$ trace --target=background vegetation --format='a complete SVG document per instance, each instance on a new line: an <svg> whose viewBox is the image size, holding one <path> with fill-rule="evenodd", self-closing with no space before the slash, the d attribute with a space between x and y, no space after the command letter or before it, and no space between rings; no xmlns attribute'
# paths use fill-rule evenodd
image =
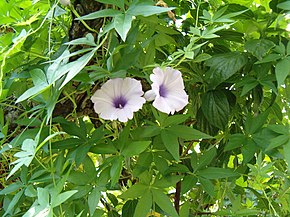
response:
<svg viewBox="0 0 290 217"><path fill-rule="evenodd" d="M290 144L289 127L290 61L289 20L290 2L281 0L194 0L167 0L156 2L144 0L77 0L73 1L25 0L1 0L0 5L0 73L0 175L0 216L121 216L125 217L138 216L290 216ZM142 81L144 91L150 88L149 76L155 66L169 66L181 71L190 100L186 108L177 114L169 115L159 112L148 102L128 123L104 121L94 112L90 97L108 78L131 77Z"/></svg>

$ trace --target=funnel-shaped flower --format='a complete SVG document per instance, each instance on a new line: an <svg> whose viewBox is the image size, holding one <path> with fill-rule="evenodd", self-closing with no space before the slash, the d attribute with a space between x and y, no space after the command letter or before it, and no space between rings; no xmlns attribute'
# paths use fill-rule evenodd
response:
<svg viewBox="0 0 290 217"><path fill-rule="evenodd" d="M179 111L185 107L188 103L188 96L184 89L184 85L182 77L181 72L170 67L167 67L163 70L158 67L153 69L153 74L150 75L150 80L153 82L151 86L153 88L145 93L145 98L149 101L154 100L153 105L155 108L162 112L169 114L169 113L174 114L174 112Z"/></svg>
<svg viewBox="0 0 290 217"><path fill-rule="evenodd" d="M144 92L142 90L141 82L136 80L132 78L126 78L124 79L120 78L117 78L106 81L101 88L94 93L91 99L94 104L94 110L98 113L101 118L108 120L118 120L122 122L127 122L128 120L133 118L133 113L141 109L146 100L142 96Z"/></svg>

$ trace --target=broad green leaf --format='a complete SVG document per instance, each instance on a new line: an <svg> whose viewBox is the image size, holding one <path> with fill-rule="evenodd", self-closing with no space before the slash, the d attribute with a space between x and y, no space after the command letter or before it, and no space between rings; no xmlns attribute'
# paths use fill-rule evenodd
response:
<svg viewBox="0 0 290 217"><path fill-rule="evenodd" d="M197 62L197 63L205 61L211 58L212 56L206 53L202 53L200 54L194 58L193 62Z"/></svg>
<svg viewBox="0 0 290 217"><path fill-rule="evenodd" d="M255 133L262 128L263 125L265 124L269 114L269 110L267 110L257 115L259 116L254 117L250 115L247 116L245 124L245 129L249 134L253 134Z"/></svg>
<svg viewBox="0 0 290 217"><path fill-rule="evenodd" d="M169 216L174 217L178 217L178 215L176 211L173 206L173 205L169 199L161 190L157 189L151 189L152 193L154 202L165 212L169 214Z"/></svg>
<svg viewBox="0 0 290 217"><path fill-rule="evenodd" d="M100 143L102 144L97 144L90 148L90 152L97 154L112 154L117 153L118 150L115 147L112 143Z"/></svg>
<svg viewBox="0 0 290 217"><path fill-rule="evenodd" d="M163 130L161 133L161 137L164 145L171 155L172 155L174 159L178 161L179 159L179 145L178 138L177 136L173 134L168 132L168 131Z"/></svg>
<svg viewBox="0 0 290 217"><path fill-rule="evenodd" d="M58 206L66 201L72 196L76 193L77 193L77 190L69 190L71 191L67 191L60 194L55 197L57 198L52 198L51 208L52 206L53 208Z"/></svg>
<svg viewBox="0 0 290 217"><path fill-rule="evenodd" d="M191 215L189 215L190 211L190 204L187 200L186 203L185 201L181 207L179 214L180 217L187 217Z"/></svg>
<svg viewBox="0 0 290 217"><path fill-rule="evenodd" d="M186 140L194 140L205 139L209 139L213 138L213 137L209 135L199 131L193 128L183 125L176 125L174 126L173 126L166 128L166 132L167 130L169 134L172 134L180 138L182 138Z"/></svg>
<svg viewBox="0 0 290 217"><path fill-rule="evenodd" d="M112 163L112 166L110 171L111 181L111 186L114 186L118 181L119 180L123 165L123 157L119 156L117 156Z"/></svg>
<svg viewBox="0 0 290 217"><path fill-rule="evenodd" d="M31 77L34 85L36 86L40 84L47 84L47 80L45 74L41 69L37 68L35 69L34 69L31 71L30 72Z"/></svg>
<svg viewBox="0 0 290 217"><path fill-rule="evenodd" d="M157 126L145 126L143 127L139 127L133 130L132 132L134 139L135 137L138 138L142 138L153 137L160 134L161 130L161 128Z"/></svg>
<svg viewBox="0 0 290 217"><path fill-rule="evenodd" d="M134 141L125 145L125 146L121 152L122 155L126 157L131 157L135 155L137 155L146 150L146 149L151 143L151 141Z"/></svg>
<svg viewBox="0 0 290 217"><path fill-rule="evenodd" d="M247 58L244 54L237 52L229 52L231 53L220 54L212 56L212 58L206 61L205 64L211 68L206 72L206 76L209 80L210 88L213 89L239 71L247 63Z"/></svg>
<svg viewBox="0 0 290 217"><path fill-rule="evenodd" d="M231 169L224 168L212 167L208 167L208 168L201 170L200 169L197 173L198 176L201 176L207 179L217 179L224 178L235 177L239 176L239 174Z"/></svg>
<svg viewBox="0 0 290 217"><path fill-rule="evenodd" d="M139 200L137 205L135 209L134 216L135 217L146 217L149 212L152 205L152 195L151 191L147 190L142 196Z"/></svg>
<svg viewBox="0 0 290 217"><path fill-rule="evenodd" d="M93 189L89 195L88 196L88 203L90 214L90 216L93 216L98 204L100 199L101 193L100 189L96 188L93 188Z"/></svg>
<svg viewBox="0 0 290 217"><path fill-rule="evenodd" d="M282 2L278 4L277 3L277 7L283 9L284 10L288 10L289 12L290 8L290 2L288 1L284 1L286 2Z"/></svg>
<svg viewBox="0 0 290 217"><path fill-rule="evenodd" d="M178 115L169 116L166 118L162 124L162 127L167 127L173 125L177 125L182 123L189 118L189 115L183 114L176 114Z"/></svg>
<svg viewBox="0 0 290 217"><path fill-rule="evenodd" d="M9 185L0 191L0 195L4 195L12 193L18 190L23 187L25 186L19 181L17 181Z"/></svg>
<svg viewBox="0 0 290 217"><path fill-rule="evenodd" d="M48 84L44 83L42 83L38 84L38 85L31 88L26 91L17 99L15 103L18 103L23 101L29 98L31 98L37 95L38 95L46 90L50 87Z"/></svg>
<svg viewBox="0 0 290 217"><path fill-rule="evenodd" d="M247 41L245 44L245 49L247 50L260 60L269 52L271 48L275 47L275 45L272 41L265 39L252 39L254 40Z"/></svg>
<svg viewBox="0 0 290 217"><path fill-rule="evenodd" d="M138 202L138 200L134 199L136 200L129 200L123 205L122 212L122 217L133 217L134 215L135 210Z"/></svg>
<svg viewBox="0 0 290 217"><path fill-rule="evenodd" d="M20 199L24 192L24 190L22 190L18 192L17 193L10 202L3 216L12 216L13 212L13 210L17 208L17 205Z"/></svg>
<svg viewBox="0 0 290 217"><path fill-rule="evenodd" d="M210 124L220 129L224 129L227 125L230 113L230 109L228 100L226 95L221 91L208 91L203 97L202 102L202 106L201 106L203 113Z"/></svg>
<svg viewBox="0 0 290 217"><path fill-rule="evenodd" d="M45 188L37 188L37 199L40 206L45 207L49 206L50 204L50 199L49 201L50 196L49 195L49 191Z"/></svg>
<svg viewBox="0 0 290 217"><path fill-rule="evenodd" d="M158 14L173 10L174 8L175 7L171 7L165 8L166 7L161 7L150 5L150 2L143 1L134 1L138 3L136 3L131 5L128 10L127 13L133 15L133 16L137 16L140 15L145 17L150 16L156 14Z"/></svg>
<svg viewBox="0 0 290 217"><path fill-rule="evenodd" d="M114 28L115 28L117 32L120 36L123 41L126 41L126 38L129 31L131 27L132 19L133 21L132 15L125 13L127 14L120 14L114 17L114 21L113 19L114 24Z"/></svg>
<svg viewBox="0 0 290 217"><path fill-rule="evenodd" d="M204 191L209 194L209 195L213 197L215 193L214 190L214 186L212 182L211 180L210 182L210 180L206 178L198 177L202 187L203 187Z"/></svg>
<svg viewBox="0 0 290 217"><path fill-rule="evenodd" d="M179 175L172 175L163 177L160 179L155 180L154 184L153 185L153 186L161 189L168 188L175 185L177 182L181 180L183 176Z"/></svg>
<svg viewBox="0 0 290 217"><path fill-rule="evenodd" d="M116 207L118 204L118 200L115 195L107 192L106 194L108 198L114 207Z"/></svg>
<svg viewBox="0 0 290 217"><path fill-rule="evenodd" d="M276 64L275 71L276 79L278 83L278 87L283 84L285 80L290 73L290 56L287 57L281 60Z"/></svg>
<svg viewBox="0 0 290 217"><path fill-rule="evenodd" d="M229 139L228 144L227 142L224 150L226 151L229 151L233 149L241 147L245 144L247 143L246 138L244 134L239 134L239 133L237 134L233 134L229 136Z"/></svg>
<svg viewBox="0 0 290 217"><path fill-rule="evenodd" d="M137 183L132 186L126 191L119 196L120 198L125 199L125 200L131 198L129 199L134 199L139 197L142 196L149 187L150 186L147 186L141 183Z"/></svg>
<svg viewBox="0 0 290 217"><path fill-rule="evenodd" d="M259 64L263 63L272 62L277 60L281 58L283 56L280 54L273 54L271 53L267 55L260 60L255 63L255 64Z"/></svg>
<svg viewBox="0 0 290 217"><path fill-rule="evenodd" d="M93 35L90 33L89 32L86 36L81 38L75 39L64 44L69 45L84 45L93 46L97 46L94 40L95 40Z"/></svg>
<svg viewBox="0 0 290 217"><path fill-rule="evenodd" d="M65 70L62 72L60 71L58 76L56 77L59 77L59 75L63 75L66 74L65 80L62 83L59 89L60 89L63 87L77 75L86 65L91 59L93 56L96 50L94 49L92 50L86 54L79 58L75 61L70 63L68 65L70 64L70 67L69 67Z"/></svg>
<svg viewBox="0 0 290 217"><path fill-rule="evenodd" d="M271 140L269 145L266 149L265 151L268 151L281 146L288 142L290 139L290 134L288 135L280 135L272 139Z"/></svg>
<svg viewBox="0 0 290 217"><path fill-rule="evenodd" d="M209 165L212 161L216 155L217 153L216 148L212 148L210 149L205 152L200 156L199 157L198 164L197 168L192 168L195 170L203 168Z"/></svg>
<svg viewBox="0 0 290 217"><path fill-rule="evenodd" d="M77 20L92 20L103 17L114 17L118 15L122 14L122 12L118 10L112 9L102 9L104 10L100 10L83 16L76 19Z"/></svg>

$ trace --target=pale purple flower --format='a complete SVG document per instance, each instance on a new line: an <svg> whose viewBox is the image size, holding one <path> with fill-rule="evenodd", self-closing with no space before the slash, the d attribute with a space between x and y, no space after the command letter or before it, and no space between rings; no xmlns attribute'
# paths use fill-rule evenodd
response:
<svg viewBox="0 0 290 217"><path fill-rule="evenodd" d="M141 82L136 80L132 78L124 78L126 79L118 78L108 80L108 81L102 85L101 89L97 90L93 95L91 99L94 104L94 110L98 113L101 118L108 120L118 120L122 122L127 122L128 120L133 118L133 113L141 109L146 100L141 96L145 93L142 90Z"/></svg>
<svg viewBox="0 0 290 217"><path fill-rule="evenodd" d="M153 68L153 74L150 75L150 79L153 83L151 85L152 89L145 93L145 98L149 101L153 100L153 106L160 111L169 114L169 113L173 114L177 111L182 110L188 103L188 96L184 89L184 85L181 72L170 67L166 67L163 71L160 67Z"/></svg>

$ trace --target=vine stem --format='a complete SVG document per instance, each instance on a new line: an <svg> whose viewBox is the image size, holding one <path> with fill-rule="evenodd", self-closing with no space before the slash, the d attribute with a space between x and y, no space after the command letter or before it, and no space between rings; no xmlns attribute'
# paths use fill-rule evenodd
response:
<svg viewBox="0 0 290 217"><path fill-rule="evenodd" d="M181 187L181 181L180 181L176 183L176 189L174 197L174 206L177 213L179 214L180 207L180 203ZM183 150L182 145L179 144L179 155L182 155ZM176 174L179 175L179 173Z"/></svg>

